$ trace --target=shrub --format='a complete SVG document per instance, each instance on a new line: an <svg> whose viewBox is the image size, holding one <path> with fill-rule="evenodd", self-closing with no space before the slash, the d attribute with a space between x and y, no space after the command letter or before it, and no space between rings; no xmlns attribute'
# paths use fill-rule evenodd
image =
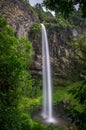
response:
<svg viewBox="0 0 86 130"><path fill-rule="evenodd" d="M3 130L20 130L21 128L21 113L19 109L18 110L18 105L22 92L24 93L32 84L31 77L29 73L29 67L31 63L32 48L31 43L26 39L19 39L14 37L14 33L12 28L8 26L7 22L0 14L0 129ZM25 88L26 90L24 90Z"/></svg>

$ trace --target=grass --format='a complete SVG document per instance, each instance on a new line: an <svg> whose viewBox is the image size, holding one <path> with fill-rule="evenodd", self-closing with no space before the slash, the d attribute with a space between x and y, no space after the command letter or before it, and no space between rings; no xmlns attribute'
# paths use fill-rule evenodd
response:
<svg viewBox="0 0 86 130"><path fill-rule="evenodd" d="M58 87L54 89L53 96L53 103L56 104L57 104L61 101L65 99L66 100L70 100L72 97L72 95L68 93L68 87Z"/></svg>

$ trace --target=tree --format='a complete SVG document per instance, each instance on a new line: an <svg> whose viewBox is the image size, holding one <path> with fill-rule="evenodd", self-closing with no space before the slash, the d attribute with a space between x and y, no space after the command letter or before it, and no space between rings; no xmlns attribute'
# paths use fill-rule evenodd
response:
<svg viewBox="0 0 86 130"><path fill-rule="evenodd" d="M86 18L84 17L86 17L86 0L51 0L53 1L49 0L43 0L43 5L47 7L45 8L49 8L51 10L56 12L57 14L60 13L65 17L68 17L70 13L71 14L75 9L74 6L78 4L79 5L79 9L81 9L82 13L82 17Z"/></svg>
<svg viewBox="0 0 86 130"><path fill-rule="evenodd" d="M40 20L40 22L46 21L47 23L47 21L52 22L52 21L54 18L50 12L48 11L44 11L41 4L36 4L34 7L34 8L37 13Z"/></svg>
<svg viewBox="0 0 86 130"><path fill-rule="evenodd" d="M86 128L86 117L85 119L86 115L86 34L82 34L84 35L79 36L73 40L74 49L75 49L73 58L76 62L75 66L74 67L75 69L77 65L78 69L78 72L77 72L79 76L79 79L70 87L69 92L70 93L72 94L75 100L75 101L70 103L70 107L68 109L69 115L75 123L77 127L77 130L82 130L80 129L85 130ZM77 69L73 70L76 71L76 70Z"/></svg>
<svg viewBox="0 0 86 130"><path fill-rule="evenodd" d="M30 88L32 84L31 81L31 77L29 73L29 67L31 63L32 48L31 43L27 40L29 39L19 39L14 37L14 33L12 28L8 25L6 19L3 18L1 14L0 17L0 129L3 130L18 130L16 129L20 130L21 126L21 115L20 115L21 113L18 106L19 101L21 97L20 97L22 93L23 90L23 95L25 90L25 89L29 89L29 86Z"/></svg>

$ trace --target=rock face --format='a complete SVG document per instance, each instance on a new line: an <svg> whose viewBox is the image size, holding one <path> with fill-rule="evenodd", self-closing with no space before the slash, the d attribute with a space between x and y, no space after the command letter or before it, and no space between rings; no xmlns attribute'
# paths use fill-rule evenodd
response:
<svg viewBox="0 0 86 130"><path fill-rule="evenodd" d="M15 31L15 35L19 34L17 35L20 37L27 37L30 30L30 27L35 23L39 21L38 17L37 17L31 8L30 5L27 6L23 3L18 0L0 0L0 11L3 15L6 19L7 18L10 25L13 26L13 27Z"/></svg>
<svg viewBox="0 0 86 130"><path fill-rule="evenodd" d="M72 36L72 32L70 28L65 28L67 29L59 27L52 28L54 27L50 27L48 30L49 43L51 44L49 44L50 48L50 54L52 58L52 64L54 72L55 75L58 76L66 76L66 73L65 73L69 67L70 65L70 60L71 48L69 44L70 40L70 36Z"/></svg>
<svg viewBox="0 0 86 130"><path fill-rule="evenodd" d="M46 26L48 38L49 40L49 44L50 52L51 62L53 75L56 76L64 77L68 74L67 73L66 74L67 70L70 66L71 62L70 57L72 50L72 49L69 43L71 39L70 37L72 36L72 32L71 29L67 28L66 29L64 28L57 27L53 28L50 24L50 26ZM35 52L34 57L35 60L38 65L41 66L42 61L41 52L42 54L41 43L41 34L40 34L36 36L35 35L31 33L29 37L33 44ZM31 69L32 69L34 73L34 70L35 68L32 67ZM38 71L41 71L41 69L37 70L39 69L35 69ZM39 68L41 68L40 66ZM40 75L40 72L39 73Z"/></svg>
<svg viewBox="0 0 86 130"><path fill-rule="evenodd" d="M83 32L81 31L73 29L75 30L73 30L70 28L64 28L56 26L54 27L50 24L48 25L46 25L47 32L49 43L50 53L52 69L53 77L56 78L54 77L58 78L56 77L64 78L68 76L68 71L72 65L71 56L72 51L73 53L73 49L70 43L71 39L72 36L79 35ZM31 32L30 31L29 35L31 42L32 40L33 46L35 51L34 58L36 62L40 67L38 68L41 68L42 61L41 52L42 54L41 36L40 32L37 36L35 35ZM36 74L38 71L40 75L41 73L41 69L35 69L36 66L32 65L35 66L31 68L33 73L34 73L34 69Z"/></svg>

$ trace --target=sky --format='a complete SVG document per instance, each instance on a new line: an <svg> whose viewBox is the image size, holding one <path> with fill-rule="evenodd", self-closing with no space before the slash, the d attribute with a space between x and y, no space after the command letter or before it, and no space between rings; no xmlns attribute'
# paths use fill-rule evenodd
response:
<svg viewBox="0 0 86 130"><path fill-rule="evenodd" d="M29 0L29 3L33 6L37 3L42 3L44 1L42 0Z"/></svg>

